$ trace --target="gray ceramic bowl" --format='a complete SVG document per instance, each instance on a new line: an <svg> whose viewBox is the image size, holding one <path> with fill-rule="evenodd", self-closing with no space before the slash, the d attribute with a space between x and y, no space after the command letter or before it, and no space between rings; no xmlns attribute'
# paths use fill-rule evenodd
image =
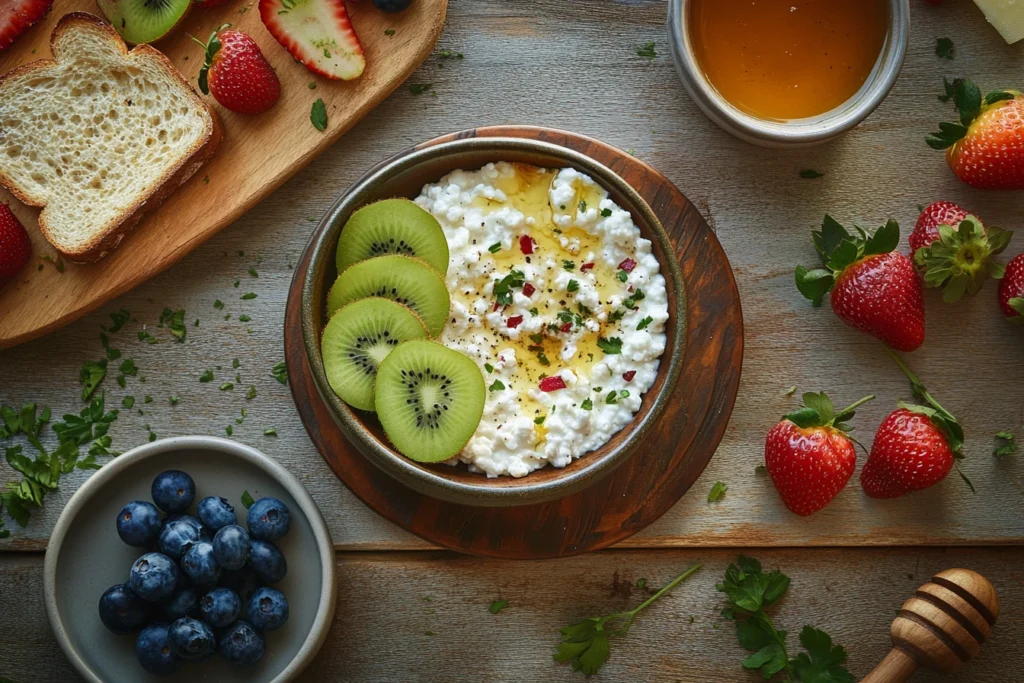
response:
<svg viewBox="0 0 1024 683"><path fill-rule="evenodd" d="M875 110L893 86L902 68L909 42L910 9L908 0L889 0L889 31L875 67L860 90L849 100L834 110L815 117L785 121L774 121L757 118L738 109L722 97L706 78L696 59L687 27L689 0L669 0L667 21L671 53L678 74L689 95L705 114L722 128L743 140L767 147L797 147L817 144L844 133L857 125Z"/></svg>
<svg viewBox="0 0 1024 683"><path fill-rule="evenodd" d="M679 377L685 337L685 300L681 272L671 244L657 217L639 194L611 169L578 152L545 142L516 138L465 138L404 153L372 170L338 199L322 221L313 239L313 251L305 281L301 312L305 351L318 391L349 440L378 467L419 493L454 503L477 506L510 506L540 503L578 492L610 473L633 453L662 411ZM375 415L351 409L330 390L321 357L320 340L326 321L326 296L336 277L335 254L340 231L353 211L366 204L389 197L417 197L422 187L457 169L475 169L497 161L520 162L548 168L573 167L589 175L609 192L611 198L630 213L643 236L651 241L667 284L669 317L666 327L667 344L654 385L644 396L643 405L632 421L601 448L589 453L564 468L545 467L522 478L503 477L488 479L485 474L471 473L465 466L427 465L413 462L395 451L387 441Z"/></svg>
<svg viewBox="0 0 1024 683"><path fill-rule="evenodd" d="M68 502L55 527L45 556L44 573L45 606L55 636L71 664L84 679L91 682L138 681L284 682L292 680L309 664L327 637L335 606L335 555L327 526L312 499L295 477L265 454L239 443L215 437L179 437L152 442L123 454L92 475ZM116 636L103 626L98 615L98 601L109 586L126 581L133 561L145 551L121 543L114 524L120 508L131 500L151 500L150 487L155 476L168 468L189 472L197 484L197 501L209 495L223 495L235 508L243 527L245 510L240 498L245 489L255 498L274 495L291 509L291 531L277 543L288 561L288 575L277 585L289 600L290 615L285 627L267 635L267 654L257 666L243 669L228 664L218 656L208 662L187 664L173 676L160 678L148 675L136 662L133 636Z"/></svg>

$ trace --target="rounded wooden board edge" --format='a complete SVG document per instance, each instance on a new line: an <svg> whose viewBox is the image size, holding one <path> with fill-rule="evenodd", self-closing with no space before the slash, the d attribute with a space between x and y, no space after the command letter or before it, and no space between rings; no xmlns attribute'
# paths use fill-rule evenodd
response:
<svg viewBox="0 0 1024 683"><path fill-rule="evenodd" d="M75 288L75 296L50 297L60 299L65 307L49 306L38 307L27 299L20 306L34 308L34 314L52 315L44 323L34 326L0 325L0 350L18 345L57 330L92 312L114 299L171 267L212 237L232 224L332 145L379 104L402 85L433 51L442 33L447 13L448 0L430 0L436 11L413 58L372 98L346 117L343 124L327 132L318 146L308 151L281 168L263 186L214 222L199 234L152 259L137 259L145 265L129 277L117 279L91 296L81 296L81 288ZM113 254L94 264L75 265L85 271L83 280L121 252L132 255L133 238L162 209L158 206L127 234L123 243ZM12 285L0 289L0 317L6 323L17 314L17 304L9 304L7 300L16 288ZM45 35L44 42L48 45L51 28L67 11L52 11L42 22L32 27L32 32ZM21 213L32 212L32 225L26 225L39 239L33 239L33 254L38 252L34 245L46 243L34 226L38 209L24 206ZM197 174L172 193L172 197L201 181L201 173ZM67 273L55 274L44 270L51 278L69 278ZM23 45L12 47L10 54L29 44L26 40ZM94 5L90 12L99 15L99 10Z"/></svg>
<svg viewBox="0 0 1024 683"><path fill-rule="evenodd" d="M675 247L686 283L688 315L683 374L674 391L672 404L635 455L612 474L583 492L547 504L502 508L478 508L456 505L422 496L387 476L349 444L316 391L305 356L300 323L301 292L311 253L308 246L297 263L287 302L284 339L291 390L302 421L319 452L341 480L360 500L389 520L428 541L456 551L482 556L525 559L562 557L603 548L626 539L663 515L693 484L706 467L725 432L738 390L743 355L743 324L738 289L725 252L710 227L681 191L651 166L605 143L569 132L526 126L489 126L449 134L421 144L413 150L464 137L529 137L579 150L616 171L641 194L661 220ZM654 447L658 443L671 446L667 453Z"/></svg>

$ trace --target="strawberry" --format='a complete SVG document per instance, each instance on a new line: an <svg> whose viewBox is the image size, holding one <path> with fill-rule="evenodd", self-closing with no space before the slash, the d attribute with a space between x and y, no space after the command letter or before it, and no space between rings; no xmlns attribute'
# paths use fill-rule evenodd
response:
<svg viewBox="0 0 1024 683"><path fill-rule="evenodd" d="M1003 314L1011 324L1024 325L1024 254L1019 254L1010 261L1005 270L1005 274L1000 283L998 291L998 301Z"/></svg>
<svg viewBox="0 0 1024 683"><path fill-rule="evenodd" d="M344 0L260 0L259 7L262 21L273 37L297 60L303 63L310 71L331 79L351 80L360 76L366 67L362 48L348 16Z"/></svg>
<svg viewBox="0 0 1024 683"><path fill-rule="evenodd" d="M959 123L939 123L940 131L929 136L926 141L933 149L946 150L947 163L956 175L967 184L983 189L1024 190L1024 99L1018 91L993 91L983 98L980 89L969 79L962 78L954 81L947 95L952 97L960 118Z"/></svg>
<svg viewBox="0 0 1024 683"><path fill-rule="evenodd" d="M206 49L205 62L198 76L199 89L205 94L212 94L221 105L234 112L251 115L262 113L275 104L280 96L280 83L275 71L265 58L256 42L247 34L234 30L226 30L231 24L224 24L213 32L207 44L200 43Z"/></svg>
<svg viewBox="0 0 1024 683"><path fill-rule="evenodd" d="M13 213L8 205L0 203L0 286L13 279L29 260L31 255L31 244L25 229Z"/></svg>
<svg viewBox="0 0 1024 683"><path fill-rule="evenodd" d="M0 3L0 51L4 50L14 43L16 39L47 14L53 4L53 0L5 0Z"/></svg>
<svg viewBox="0 0 1024 683"><path fill-rule="evenodd" d="M923 210L910 237L910 242L915 263L923 274L925 287L944 288L944 301L955 304L965 293L975 294L980 290L987 274L997 279L1002 277L1003 266L991 258L1003 251L1008 245L1013 233L997 227L986 228L980 220L952 202L939 201L934 203Z"/></svg>
<svg viewBox="0 0 1024 683"><path fill-rule="evenodd" d="M765 445L765 465L775 487L787 508L798 515L807 516L825 507L846 484L854 472L856 461L854 445L845 433L851 429L847 421L855 415L854 408L875 397L869 396L836 413L832 402L825 393L805 393L802 408L788 414L768 432Z"/></svg>
<svg viewBox="0 0 1024 683"><path fill-rule="evenodd" d="M884 419L878 428L869 457L862 470L860 479L863 489L869 496L877 498L891 498L932 486L945 478L956 462L963 457L963 430L955 417L947 411L934 399L916 376L899 357L889 352L910 380L913 394L927 405L914 405L899 401L899 408ZM961 471L960 475L973 491L974 487Z"/></svg>
<svg viewBox="0 0 1024 683"><path fill-rule="evenodd" d="M830 216L826 215L821 230L813 232L813 242L825 267L808 271L804 266L796 269L796 284L799 291L817 307L829 291L833 311L844 322L881 340L893 348L911 352L923 343L925 335L925 316L921 283L909 258L895 250L899 241L899 225L892 220L871 235L856 227L857 235L852 235Z"/></svg>

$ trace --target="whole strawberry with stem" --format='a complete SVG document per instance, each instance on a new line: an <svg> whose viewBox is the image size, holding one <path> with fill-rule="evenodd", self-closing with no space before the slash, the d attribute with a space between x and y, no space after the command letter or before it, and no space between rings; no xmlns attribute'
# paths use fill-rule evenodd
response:
<svg viewBox="0 0 1024 683"><path fill-rule="evenodd" d="M1002 278L1004 268L993 257L1006 249L1013 233L997 227L986 228L979 219L955 204L943 201L934 203L923 210L910 237L915 265L922 271L925 287L942 288L944 301L955 304L965 293L973 295L980 291L986 277Z"/></svg>
<svg viewBox="0 0 1024 683"><path fill-rule="evenodd" d="M899 242L899 225L892 220L871 234L856 226L853 235L830 216L826 215L821 230L812 232L814 244L824 267L812 270L798 266L795 272L797 289L819 307L825 294L829 293L833 311L844 322L881 340L891 347L904 351L912 351L923 343L925 336L925 314L921 282L910 259L896 250Z"/></svg>
<svg viewBox="0 0 1024 683"><path fill-rule="evenodd" d="M860 476L861 485L867 495L877 498L892 498L929 487L943 480L959 460L963 459L963 430L957 419L937 402L907 365L894 352L887 350L910 380L914 396L927 405L920 405L898 402L898 409L887 416L877 430L872 448ZM957 472L974 492L973 486L957 465Z"/></svg>
<svg viewBox="0 0 1024 683"><path fill-rule="evenodd" d="M31 245L30 240L24 228L7 204L0 203L0 285L5 284L16 276L28 262L31 256Z"/></svg>
<svg viewBox="0 0 1024 683"><path fill-rule="evenodd" d="M852 427L847 422L854 417L856 408L875 397L870 395L837 412L830 398L824 393L804 393L802 407L788 414L768 432L765 445L765 465L775 487L787 508L801 516L809 515L825 507L846 484L854 472L856 461L855 448L847 433Z"/></svg>
<svg viewBox="0 0 1024 683"><path fill-rule="evenodd" d="M939 123L940 131L927 137L926 142L934 149L946 151L947 163L956 175L967 184L983 189L1024 190L1024 99L1019 91L1003 90L991 92L983 97L977 85L967 78L955 79L950 90L960 121Z"/></svg>
<svg viewBox="0 0 1024 683"><path fill-rule="evenodd" d="M1009 323L1016 325L1024 325L1024 254L1018 254L1008 263L998 289L998 299L1001 310Z"/></svg>
<svg viewBox="0 0 1024 683"><path fill-rule="evenodd" d="M272 107L280 97L280 83L276 73L264 56L256 42L247 34L234 30L227 30L231 24L224 24L212 33L207 43L196 40L205 50L205 62L199 73L198 84L203 94L211 94L221 105L234 112L250 115L262 113Z"/></svg>

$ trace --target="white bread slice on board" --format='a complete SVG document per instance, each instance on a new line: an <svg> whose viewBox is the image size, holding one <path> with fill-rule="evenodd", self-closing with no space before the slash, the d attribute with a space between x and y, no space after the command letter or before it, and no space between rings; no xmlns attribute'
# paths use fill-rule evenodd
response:
<svg viewBox="0 0 1024 683"><path fill-rule="evenodd" d="M89 13L70 13L61 18L50 37L54 60L39 60L15 69L0 77L0 183L26 204L43 208L38 223L45 238L68 260L80 262L96 261L114 249L147 211L152 210L192 176L215 151L223 133L216 117L164 54L145 44L129 49L110 25Z"/></svg>

